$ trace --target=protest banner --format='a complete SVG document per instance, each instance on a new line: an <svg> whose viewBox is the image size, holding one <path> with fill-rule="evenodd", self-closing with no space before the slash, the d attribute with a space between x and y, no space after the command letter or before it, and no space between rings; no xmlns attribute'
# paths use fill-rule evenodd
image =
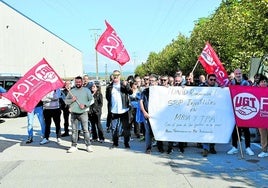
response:
<svg viewBox="0 0 268 188"><path fill-rule="evenodd" d="M149 109L150 121L154 135L156 140L166 141L183 142L214 143L228 143L235 124L234 114L230 95L229 88L209 87L170 87L155 86L150 87L149 102Z"/></svg>
<svg viewBox="0 0 268 188"><path fill-rule="evenodd" d="M232 86L229 86L232 99L235 116L236 123L238 127L264 128L268 128L268 88L266 87L252 87L242 86L234 85L236 86L230 85Z"/></svg>

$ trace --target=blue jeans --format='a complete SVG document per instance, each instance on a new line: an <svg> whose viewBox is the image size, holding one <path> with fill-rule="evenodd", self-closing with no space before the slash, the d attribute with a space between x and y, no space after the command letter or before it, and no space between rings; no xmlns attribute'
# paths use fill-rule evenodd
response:
<svg viewBox="0 0 268 188"><path fill-rule="evenodd" d="M84 135L84 141L87 147L88 146L92 143L90 141L90 136L88 128L88 112L85 112L81 114L71 113L71 117L72 135L72 146L75 146L76 148L77 144L78 136L79 124L81 124Z"/></svg>
<svg viewBox="0 0 268 188"><path fill-rule="evenodd" d="M41 136L44 136L45 132L45 124L43 112L43 107L41 106L37 106L39 107L35 107L33 111L27 113L27 117L28 125L27 124L28 137L31 138L33 137L33 129L34 115L37 115L41 128Z"/></svg>
<svg viewBox="0 0 268 188"><path fill-rule="evenodd" d="M129 143L131 134L130 130L129 117L128 112L126 112L122 114L112 114L111 126L112 134L113 145L118 146L118 142L119 136L124 136L124 143L125 147L129 147Z"/></svg>

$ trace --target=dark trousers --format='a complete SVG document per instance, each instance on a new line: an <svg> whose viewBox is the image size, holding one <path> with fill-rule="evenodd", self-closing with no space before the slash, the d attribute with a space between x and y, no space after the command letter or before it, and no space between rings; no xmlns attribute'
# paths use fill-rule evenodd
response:
<svg viewBox="0 0 268 188"><path fill-rule="evenodd" d="M63 108L62 111L63 111L64 125L64 132L65 134L69 134L69 118L70 112L68 106L67 108Z"/></svg>
<svg viewBox="0 0 268 188"><path fill-rule="evenodd" d="M129 147L129 142L131 134L130 129L131 131L131 127L129 123L129 117L128 112L126 112L122 114L112 114L112 118L111 123L112 134L113 144L116 146L118 146L118 140L120 135L124 136L124 143L126 147Z"/></svg>
<svg viewBox="0 0 268 188"><path fill-rule="evenodd" d="M89 120L91 124L92 137L94 141L95 140L99 138L100 140L104 140L103 127L102 129L101 120L101 114L91 113L93 114L89 114Z"/></svg>
<svg viewBox="0 0 268 188"><path fill-rule="evenodd" d="M106 128L109 129L111 125L112 113L110 112L108 112L107 117L106 124Z"/></svg>
<svg viewBox="0 0 268 188"><path fill-rule="evenodd" d="M243 131L245 139L245 144L246 148L249 147L250 147L250 133L249 128L246 128L242 127L244 128L239 127L238 130L240 137L241 138L242 131ZM238 144L237 141L238 143L238 137L236 127L235 125L233 132L232 133L232 145L237 148Z"/></svg>
<svg viewBox="0 0 268 188"><path fill-rule="evenodd" d="M61 130L60 132L61 128L60 123L61 113L61 109L59 108L55 109L44 109L44 111L43 112L46 126L45 129L45 133L44 137L47 139L49 139L49 138L50 133L52 118L56 128L56 132L57 138L61 137Z"/></svg>

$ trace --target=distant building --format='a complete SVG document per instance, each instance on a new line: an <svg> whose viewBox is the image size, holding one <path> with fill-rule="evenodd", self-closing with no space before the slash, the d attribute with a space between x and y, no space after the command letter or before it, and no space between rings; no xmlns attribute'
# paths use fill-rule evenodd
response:
<svg viewBox="0 0 268 188"><path fill-rule="evenodd" d="M0 74L9 75L23 75L43 58L45 58L58 74L63 78L72 78L78 75L82 75L83 73L82 52L32 20L19 12L4 2L0 1Z"/></svg>

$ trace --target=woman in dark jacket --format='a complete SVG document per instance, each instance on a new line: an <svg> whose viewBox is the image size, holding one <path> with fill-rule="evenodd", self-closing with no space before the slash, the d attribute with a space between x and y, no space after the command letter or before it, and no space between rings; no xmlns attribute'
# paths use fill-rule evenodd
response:
<svg viewBox="0 0 268 188"><path fill-rule="evenodd" d="M104 138L103 129L101 123L101 118L103 102L103 96L101 92L100 87L99 85L93 84L90 90L91 90L92 94L94 98L94 104L91 105L89 111L89 120L91 124L92 128L92 137L93 141L97 141L99 138L99 142L103 143L104 142Z"/></svg>

